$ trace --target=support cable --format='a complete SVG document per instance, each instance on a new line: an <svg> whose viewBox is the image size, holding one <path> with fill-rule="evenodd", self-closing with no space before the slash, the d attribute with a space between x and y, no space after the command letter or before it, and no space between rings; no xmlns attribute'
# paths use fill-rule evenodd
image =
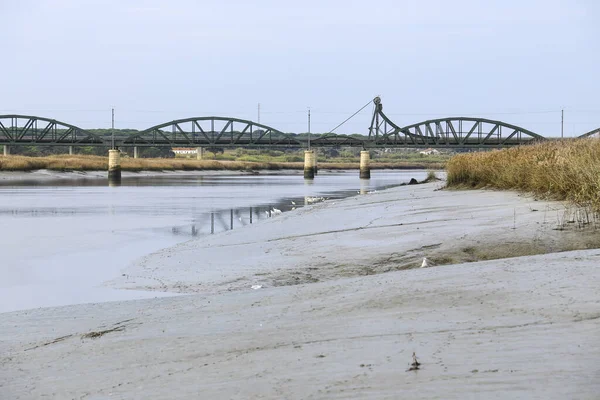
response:
<svg viewBox="0 0 600 400"><path fill-rule="evenodd" d="M361 108L334 128L325 134L325 136L329 134L332 134L333 132L359 113L372 103L372 100L368 100L370 101L367 103Z"/></svg>

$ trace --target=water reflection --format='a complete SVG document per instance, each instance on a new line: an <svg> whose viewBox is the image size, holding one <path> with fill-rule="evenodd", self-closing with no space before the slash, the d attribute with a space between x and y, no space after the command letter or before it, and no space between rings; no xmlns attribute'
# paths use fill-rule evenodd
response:
<svg viewBox="0 0 600 400"><path fill-rule="evenodd" d="M121 186L121 182L122 182L120 175L118 178L114 177L109 177L108 180L108 186L111 187L117 187Z"/></svg>
<svg viewBox="0 0 600 400"><path fill-rule="evenodd" d="M360 190L348 190L335 192L326 197L320 196L288 197L272 203L259 205L255 205L247 207L214 210L193 217L193 224L185 225L173 226L171 230L172 234L178 236L189 236L193 237L223 232L276 217L282 213L292 211L302 207L313 205L331 199L340 199L359 194L366 195L376 192L370 185L368 181L361 181ZM397 184L379 186L379 190L397 186Z"/></svg>
<svg viewBox="0 0 600 400"><path fill-rule="evenodd" d="M172 234L178 236L189 236L193 237L218 233L242 227L265 220L270 218L274 218L283 213L330 199L347 197L348 195L356 193L346 191L330 197L316 197L307 196L282 199L281 201L262 205L231 209L224 209L203 213L195 217L192 224L173 226L171 229Z"/></svg>

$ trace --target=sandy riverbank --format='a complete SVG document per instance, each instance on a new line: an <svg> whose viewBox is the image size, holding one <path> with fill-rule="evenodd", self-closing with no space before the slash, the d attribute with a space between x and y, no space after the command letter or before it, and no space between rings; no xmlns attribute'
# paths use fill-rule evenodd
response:
<svg viewBox="0 0 600 400"><path fill-rule="evenodd" d="M489 191L461 191L439 190L444 183L431 183L417 186L400 187L367 195L326 202L280 215L264 223L184 243L148 256L126 270L123 276L109 283L111 287L191 293L218 293L246 289L256 284L266 287L283 286L420 267L424 256L439 265L598 247L600 232L589 228L576 230L577 223L565 224L565 230L556 229L559 224L573 216L562 203L540 201L511 192Z"/></svg>
<svg viewBox="0 0 600 400"><path fill-rule="evenodd" d="M600 250L585 250L457 264L484 258L548 252L598 245L596 233L565 222L570 215L560 203L538 201L511 193L488 191L439 191L440 183L403 187L343 200L327 202L278 216L266 222L176 246L144 258L107 284L113 287L198 293L193 296L73 306L2 314L0 321L0 398L147 398L452 398L595 398L600 391L600 289ZM415 270L424 256L438 262L456 264ZM406 371L414 350L423 364L420 371ZM86 333L108 331L95 339ZM565 230L553 230L564 223ZM254 291L250 285L263 285Z"/></svg>

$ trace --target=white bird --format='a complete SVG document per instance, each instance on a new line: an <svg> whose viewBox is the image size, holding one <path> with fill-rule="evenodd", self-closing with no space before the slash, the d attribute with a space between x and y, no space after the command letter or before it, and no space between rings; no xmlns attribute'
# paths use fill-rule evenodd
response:
<svg viewBox="0 0 600 400"><path fill-rule="evenodd" d="M306 203L311 204L313 203L325 201L325 198L321 197L311 197L309 196L305 198L306 202Z"/></svg>
<svg viewBox="0 0 600 400"><path fill-rule="evenodd" d="M424 257L421 266L421 268L425 268L435 266L435 263L434 263L426 258L427 257Z"/></svg>
<svg viewBox="0 0 600 400"><path fill-rule="evenodd" d="M272 212L273 214L278 215L282 213L282 211L281 210L276 208L272 208Z"/></svg>
<svg viewBox="0 0 600 400"><path fill-rule="evenodd" d="M291 201L291 204L295 206L296 205L295 201Z"/></svg>

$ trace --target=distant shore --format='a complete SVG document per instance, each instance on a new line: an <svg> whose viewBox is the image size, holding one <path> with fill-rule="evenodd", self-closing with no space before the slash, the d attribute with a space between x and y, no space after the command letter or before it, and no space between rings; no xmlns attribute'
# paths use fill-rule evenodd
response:
<svg viewBox="0 0 600 400"><path fill-rule="evenodd" d="M206 171L210 170L239 171L278 170L302 170L304 166L303 162L260 162L217 160L202 160L171 158L130 158L126 157L121 159L121 165L122 171L140 172L145 171ZM64 171L107 171L108 165L108 157L75 155L61 155L42 157L10 156L0 157L0 172L11 171L34 171L41 170ZM417 162L409 161L383 162L371 161L371 169L443 169L445 163L433 162ZM320 162L317 166L321 169L341 170L354 169L359 169L359 164L358 162Z"/></svg>

